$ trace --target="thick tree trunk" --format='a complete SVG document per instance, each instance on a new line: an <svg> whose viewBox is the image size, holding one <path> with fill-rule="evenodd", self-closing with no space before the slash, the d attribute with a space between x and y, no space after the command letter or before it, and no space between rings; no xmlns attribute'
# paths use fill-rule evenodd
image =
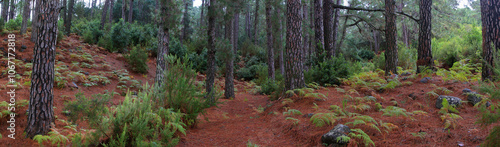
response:
<svg viewBox="0 0 500 147"><path fill-rule="evenodd" d="M272 9L272 5L270 1L268 1L270 0L266 1L266 15L266 21L267 29L266 27L267 37L267 46L268 64L268 78L274 81L275 79L274 57L273 40L273 33L271 18Z"/></svg>
<svg viewBox="0 0 500 147"><path fill-rule="evenodd" d="M234 34L233 25L234 18L232 18L233 14L229 13L225 15L228 15L226 22L225 27L225 33L226 39L230 42L231 46L232 47L227 50L224 51L228 54L225 58L225 65L226 69L225 76L225 90L224 95L226 99L228 99L235 98L234 87L234 80L233 82L234 76L233 72L234 70L234 61L233 48L234 42L233 38ZM232 8L228 8L229 12L234 10Z"/></svg>
<svg viewBox="0 0 500 147"><path fill-rule="evenodd" d="M494 0L480 0L481 12L481 18L483 29L482 27L483 43L482 45L483 49L483 55L482 78L483 81L488 80L492 80L495 75L494 68L495 70L495 56L493 50L496 48L497 52L500 47L500 25L498 19L500 16L500 1Z"/></svg>
<svg viewBox="0 0 500 147"><path fill-rule="evenodd" d="M25 129L26 137L28 138L32 138L36 135L40 134L45 135L50 131L51 123L54 123L53 98L54 73L55 55L57 36L57 23L60 9L59 0L39 0L41 1L38 6L41 7L38 21L40 32L37 36L36 43L37 44L34 49L34 53L30 94L29 108L27 121L27 125Z"/></svg>
<svg viewBox="0 0 500 147"><path fill-rule="evenodd" d="M37 35L38 31L38 26L39 28L37 21L38 23L38 19L39 15L38 15L40 11L40 1L42 0L36 0L36 4L34 5L35 7L33 16L32 27L31 40L32 42L36 43ZM35 47L36 47L36 45L35 43Z"/></svg>
<svg viewBox="0 0 500 147"><path fill-rule="evenodd" d="M102 15L101 20L101 24L100 29L103 29L106 22L106 18L107 12L109 8L109 6L110 0L105 0L105 4L104 4L102 13L101 17Z"/></svg>
<svg viewBox="0 0 500 147"><path fill-rule="evenodd" d="M334 16L333 27L332 32L333 30L332 41L333 41L332 44L333 51L332 55L335 56L338 54L336 53L340 51L340 49L336 48L337 44L338 25L339 19L339 13L340 9L336 8L338 9L335 9ZM339 5L341 1L342 0L337 0L337 3L335 4Z"/></svg>
<svg viewBox="0 0 500 147"><path fill-rule="evenodd" d="M302 6L302 10L303 24L303 44L302 42L303 48L302 46L303 52L302 50L303 56L302 54L303 59L301 60L306 61L309 56L310 47L309 32L308 27L309 29L308 18L309 14L308 13L308 8L307 3L304 2ZM308 69L307 65L304 65L304 70L306 70Z"/></svg>
<svg viewBox="0 0 500 147"><path fill-rule="evenodd" d="M2 10L1 15L2 13L2 18L5 24L8 20L8 11L9 1L7 0L3 0L2 6Z"/></svg>
<svg viewBox="0 0 500 147"><path fill-rule="evenodd" d="M208 42L207 63L207 70L206 75L207 73L206 82L206 98L208 98L209 102L214 103L215 101L214 92L215 94L214 86L215 74L216 70L215 57L216 50L215 49L215 32L216 10L215 6L216 4L216 0L210 0L210 4L208 8L208 29L207 33L208 37Z"/></svg>
<svg viewBox="0 0 500 147"><path fill-rule="evenodd" d="M396 31L396 17L394 12L395 10L395 4L394 0L385 0L385 13L386 17L385 19L386 23L385 30L386 39L387 47L385 53L386 62L385 69L385 74L388 75L393 74L397 74L397 69L398 57L398 53L396 41L397 32Z"/></svg>
<svg viewBox="0 0 500 147"><path fill-rule="evenodd" d="M291 90L304 87L305 85L304 79L303 64L302 55L303 57L302 48L301 50L302 44L302 27L301 4L301 0L287 0L287 10L286 14L287 18L286 27L287 25L286 44L286 50L287 60L285 66L286 71L285 76L285 90Z"/></svg>
<svg viewBox="0 0 500 147"><path fill-rule="evenodd" d="M133 7L134 3L133 5L134 0L130 0L129 9L128 21L129 23L133 23Z"/></svg>
<svg viewBox="0 0 500 147"><path fill-rule="evenodd" d="M59 14L62 16L63 22L63 26L65 26L64 20L65 21L67 20L66 16L67 18L67 0L63 0L62 3L64 4L62 4L64 8L63 8L61 13ZM35 17L32 18L35 19ZM33 12L35 12L34 10ZM34 16L34 13L33 14Z"/></svg>
<svg viewBox="0 0 500 147"><path fill-rule="evenodd" d="M15 4L15 0L10 0L11 4L10 2L10 7L9 12L10 10L9 14L10 16L9 15L9 20L10 20L14 19L15 15L15 8L16 10Z"/></svg>
<svg viewBox="0 0 500 147"><path fill-rule="evenodd" d="M334 0L323 0L323 10L324 22L323 20L324 28L324 48L327 54L327 57L330 58L335 55L334 54L333 39L334 32L333 30L334 12L332 7L333 1Z"/></svg>
<svg viewBox="0 0 500 147"><path fill-rule="evenodd" d="M253 32L252 41L255 43L257 43L258 27L259 20L258 18L259 14L258 16L259 6L260 8L259 1L261 0L256 0L256 3L254 17L254 27L253 25L254 29Z"/></svg>
<svg viewBox="0 0 500 147"><path fill-rule="evenodd" d="M114 4L114 0L110 0L109 12L109 16L108 20L109 18L109 23L112 24L113 22L113 12Z"/></svg>
<svg viewBox="0 0 500 147"><path fill-rule="evenodd" d="M67 18L67 22L65 19L65 33L68 37L71 31L72 19L73 13L73 9L75 0L69 0L68 7ZM106 6L105 9L107 8ZM106 0L108 1L110 0Z"/></svg>
<svg viewBox="0 0 500 147"><path fill-rule="evenodd" d="M28 22L28 21L30 18L30 4L31 0L24 0L23 16L23 20L22 22L20 34L22 35L27 32L26 31Z"/></svg>
<svg viewBox="0 0 500 147"><path fill-rule="evenodd" d="M418 42L419 42L418 47L418 52L417 69L417 73L419 73L422 71L421 66L428 67L428 68L432 67L433 62L432 61L432 57L431 36L431 26L432 14L431 12L432 0L420 0L420 23L419 21L420 28Z"/></svg>
<svg viewBox="0 0 500 147"><path fill-rule="evenodd" d="M314 22L315 30L315 36L316 52L317 56L321 54L322 51L324 51L324 35L323 26L324 28L323 19L323 13L322 0L314 0L314 8L315 24Z"/></svg>
<svg viewBox="0 0 500 147"><path fill-rule="evenodd" d="M160 87L162 83L163 85L164 73L168 70L167 68L167 64L165 60L165 56L168 55L169 45L169 28L165 26L167 22L165 21L167 20L169 15L167 13L168 9L167 5L169 4L160 3L159 14L160 18L158 24L159 28L158 29L158 48L156 64L156 70L155 85Z"/></svg>
<svg viewBox="0 0 500 147"><path fill-rule="evenodd" d="M378 30L372 30L373 37L374 41L374 50L372 50L376 53L380 52L379 51L380 45L379 33Z"/></svg>
<svg viewBox="0 0 500 147"><path fill-rule="evenodd" d="M127 22L126 21L126 6L127 0L123 0L122 3L122 17L123 21Z"/></svg>

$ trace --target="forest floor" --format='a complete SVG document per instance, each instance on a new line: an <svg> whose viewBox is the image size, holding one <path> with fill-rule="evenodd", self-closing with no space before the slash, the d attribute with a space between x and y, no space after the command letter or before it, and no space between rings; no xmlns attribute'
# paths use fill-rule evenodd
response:
<svg viewBox="0 0 500 147"><path fill-rule="evenodd" d="M376 97L376 103L380 103L384 107L396 105L409 111L422 110L428 114L416 115L411 115L414 119L403 117L396 117L382 116L383 112L376 111L372 108L364 111L358 111L350 107L345 108L350 112L355 112L372 117L379 122L393 123L397 127L391 131L382 132L366 127L361 127L371 138L377 146L476 146L483 142L492 126L488 127L482 127L475 123L481 113L468 103L458 108L459 114L463 119L459 119L456 128L445 129L435 104L436 99L426 98L426 93L433 90L431 84L449 89L453 92L448 94L466 100L466 96L461 94L464 88L471 88L478 83L464 83L460 82L452 83L442 81L440 77L434 75L429 83L419 83L420 78L410 79L413 84L399 87L381 92L367 91L359 93L354 91L348 86L339 86L344 92L333 87L321 88L314 91L326 95L327 99L320 99L293 97L287 100L281 99L273 101L269 100L268 96L252 93L252 85L247 82L235 81L237 91L235 99L220 99L221 104L216 107L208 108L204 115L199 116L198 124L194 128L189 128L186 135L181 135L179 146L245 146L250 143L262 146L322 146L319 138L338 124L344 124L352 118L343 118L338 120L332 125L317 127L312 124L307 114L328 113L331 105L341 106L346 94L355 97L363 97L370 95ZM127 65L124 60L123 55L116 53L108 53L103 48L83 43L79 36L71 35L58 43L56 61L56 68L60 66L68 66L68 71L84 73L88 75L108 75L110 83L91 86L84 86L84 80L68 80L62 88L54 88L54 109L57 119L68 120L63 113L64 103L75 100L75 94L82 91L87 98L94 94L102 93L106 90L124 92L118 88L120 79L111 74L122 69L127 69ZM32 68L24 67L32 58L34 45L29 40L29 35L16 36L16 49L21 49L22 44L28 48L24 51L15 53L18 60L16 71L20 76L18 80L20 87L16 91L16 101L29 100L29 84L23 84L30 81L29 74L23 74ZM28 106L16 107L15 125L16 130L15 139L8 138L8 117L0 118L1 146L39 146L36 141L24 138L23 132L27 122L26 110ZM142 83L153 83L155 71L155 58L149 58L148 63L149 71L146 75L130 72L128 76ZM8 101L6 85L8 81L6 70L6 56L0 58L0 69L1 73L0 80L0 101ZM94 59L93 63L99 65L91 68L79 68L71 66L74 61L85 60L74 55L90 54ZM303 115L295 116L299 121L296 125L282 114L288 109L295 109L301 111ZM75 132L62 129L66 124L61 121L55 121L55 127L63 134L67 135ZM120 104L124 97L117 95L112 98L110 106ZM1 47L7 48L6 34L0 36ZM426 132L423 138L417 137L410 133ZM218 78L216 83L223 87L223 78ZM80 124L77 128L88 128L87 124ZM204 75L199 75L197 80L204 80ZM349 146L357 146L353 141Z"/></svg>

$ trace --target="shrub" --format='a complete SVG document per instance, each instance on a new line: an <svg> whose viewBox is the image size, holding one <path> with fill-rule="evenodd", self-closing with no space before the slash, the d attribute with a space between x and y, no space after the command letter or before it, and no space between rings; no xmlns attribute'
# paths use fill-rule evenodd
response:
<svg viewBox="0 0 500 147"><path fill-rule="evenodd" d="M207 51L209 51L205 48L200 52L202 53L191 52L188 56L190 62L191 60L192 66L193 64L193 69L197 71L197 72L204 73L207 69Z"/></svg>
<svg viewBox="0 0 500 147"><path fill-rule="evenodd" d="M20 30L20 29L22 22L22 17L23 16L19 15L13 20L8 21L5 25L5 29L10 30L8 31L16 30Z"/></svg>
<svg viewBox="0 0 500 147"><path fill-rule="evenodd" d="M74 123L76 124L79 120L88 120L91 126L92 125L98 125L100 117L108 112L107 106L106 106L109 102L110 98L112 97L112 93L100 94L93 95L93 98L89 99L85 97L85 96L82 92L78 92L75 96L75 101L72 101L65 104L66 105L64 109L69 112L68 113L68 119Z"/></svg>
<svg viewBox="0 0 500 147"><path fill-rule="evenodd" d="M111 29L110 35L110 39L112 43L112 48L106 48L111 52L112 52L116 51L120 53L121 53L127 50L124 48L127 47L129 45L130 41L130 34L129 29L127 29L129 26L124 20L120 19L120 21L114 24Z"/></svg>
<svg viewBox="0 0 500 147"><path fill-rule="evenodd" d="M384 70L385 68L385 54L383 51L380 55L376 55L372 61L375 65L376 68Z"/></svg>
<svg viewBox="0 0 500 147"><path fill-rule="evenodd" d="M3 32L4 26L5 26L4 19L2 18L0 18L0 32Z"/></svg>
<svg viewBox="0 0 500 147"><path fill-rule="evenodd" d="M125 55L127 62L130 66L131 70L136 72L143 73L147 73L148 67L146 63L147 61L147 56L148 58L146 51L144 50L139 46L140 47L133 47L129 55Z"/></svg>
<svg viewBox="0 0 500 147"><path fill-rule="evenodd" d="M308 71L308 75L310 75L310 80L313 80L311 81L307 81L306 79L306 82L316 82L322 85L327 84L334 84L339 85L340 83L340 78L347 78L351 73L349 69L350 66L348 61L346 61L344 57L341 55L339 57L335 57L330 59L326 59L326 60L313 67Z"/></svg>
<svg viewBox="0 0 500 147"><path fill-rule="evenodd" d="M248 67L240 68L237 72L236 70L236 75L239 79L248 80L252 80L256 78L257 74L256 74L259 70L260 69L267 68L265 64L263 63L259 63L259 64L247 66Z"/></svg>
<svg viewBox="0 0 500 147"><path fill-rule="evenodd" d="M374 58L375 54L373 51L369 50L361 50L358 52L358 56L361 58L366 60L370 60Z"/></svg>
<svg viewBox="0 0 500 147"><path fill-rule="evenodd" d="M183 57L187 54L187 50L185 46L176 38L175 37L171 37L170 39L169 46L169 53L170 55L174 55L178 57Z"/></svg>
<svg viewBox="0 0 500 147"><path fill-rule="evenodd" d="M417 55L417 50L413 48L407 48L403 45L401 44L399 45L398 58L398 66L402 67L404 69L416 69Z"/></svg>

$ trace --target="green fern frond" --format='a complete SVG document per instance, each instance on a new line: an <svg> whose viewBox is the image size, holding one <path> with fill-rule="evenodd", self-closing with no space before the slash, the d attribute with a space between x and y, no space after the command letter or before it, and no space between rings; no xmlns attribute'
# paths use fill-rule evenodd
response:
<svg viewBox="0 0 500 147"><path fill-rule="evenodd" d="M394 106L389 106L384 109L381 109L382 112L385 112L381 115L384 116L391 116L389 117L396 116L396 117L401 116L408 117L407 112L404 108L402 108Z"/></svg>
<svg viewBox="0 0 500 147"><path fill-rule="evenodd" d="M340 136L336 138L337 142L349 142L351 138L347 136L343 135Z"/></svg>
<svg viewBox="0 0 500 147"><path fill-rule="evenodd" d="M310 120L316 127L322 127L326 125L333 125L336 121L337 118L335 114L333 113L317 113L312 116Z"/></svg>
<svg viewBox="0 0 500 147"><path fill-rule="evenodd" d="M283 98L282 104L284 105L289 103L293 103L293 100L289 98L285 98L284 100Z"/></svg>
<svg viewBox="0 0 500 147"><path fill-rule="evenodd" d="M362 112L370 109L371 108L368 104L362 103L361 103L357 105L350 105L351 107L358 111Z"/></svg>
<svg viewBox="0 0 500 147"><path fill-rule="evenodd" d="M375 146L374 142L371 140L370 136L366 134L363 130L359 129L351 129L352 132L348 134L352 138L356 138L360 140L364 143L365 146Z"/></svg>
<svg viewBox="0 0 500 147"><path fill-rule="evenodd" d="M344 89L340 88L336 87L338 88L334 88L338 91L337 92L345 93L346 91Z"/></svg>
<svg viewBox="0 0 500 147"><path fill-rule="evenodd" d="M298 124L300 120L297 119L292 117L288 117L284 120L288 120L293 121L293 124L296 125Z"/></svg>
<svg viewBox="0 0 500 147"><path fill-rule="evenodd" d="M294 109L290 109L286 112L283 112L283 116L284 114L285 116L288 115L294 116L295 115L303 115L301 114L303 113L298 110Z"/></svg>

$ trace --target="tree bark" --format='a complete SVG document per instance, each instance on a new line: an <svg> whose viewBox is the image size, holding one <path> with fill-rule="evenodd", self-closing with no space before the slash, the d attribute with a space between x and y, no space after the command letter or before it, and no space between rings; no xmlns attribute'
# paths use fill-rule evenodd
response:
<svg viewBox="0 0 500 147"><path fill-rule="evenodd" d="M386 62L385 69L385 75L396 74L397 74L397 69L398 57L398 53L396 41L397 32L396 31L396 17L394 13L395 11L395 1L393 0L385 0L385 10L386 18L385 16L386 25L385 29L386 41L387 47L385 53Z"/></svg>
<svg viewBox="0 0 500 147"><path fill-rule="evenodd" d="M183 26L180 39L181 43L185 40L188 40L189 36L190 25L190 21L189 8L190 4L193 5L188 1L192 1L190 0L184 0L184 12L182 22Z"/></svg>
<svg viewBox="0 0 500 147"><path fill-rule="evenodd" d="M34 49L34 53L30 94L29 109L27 121L27 125L25 129L26 137L31 138L38 134L45 135L50 131L51 123L54 123L53 98L54 72L56 41L57 43L57 23L60 9L59 0L40 0L39 5L41 14L36 17L39 17L37 22L41 33L37 34L36 45Z"/></svg>
<svg viewBox="0 0 500 147"><path fill-rule="evenodd" d="M65 20L65 33L68 37L71 32L72 19L73 13L74 1L76 0L69 0L68 7L67 18L66 16L67 20L67 21ZM106 6L105 9L107 8ZM106 0L108 1L110 0Z"/></svg>
<svg viewBox="0 0 500 147"><path fill-rule="evenodd" d="M160 0L159 7L158 36L158 48L156 64L156 68L155 85L160 87L162 83L163 85L164 73L168 70L167 68L167 64L165 60L165 56L168 55L169 47L169 29L166 25L166 21L169 17L167 3L169 3L172 1L166 1L168 2L164 4Z"/></svg>
<svg viewBox="0 0 500 147"><path fill-rule="evenodd" d="M303 31L303 41L302 46L303 44L302 50L303 48L302 54L303 52L302 59L304 61L306 61L309 56L310 47L309 32L308 27L309 29L308 18L309 14L308 13L308 7L306 2L304 2L302 6L302 10L303 26L304 29L302 29ZM306 70L308 69L307 65L305 65L304 68L304 70Z"/></svg>
<svg viewBox="0 0 500 147"><path fill-rule="evenodd" d="M335 55L334 54L333 39L334 32L333 29L334 25L333 24L334 12L332 7L333 1L334 0L323 0L323 8L324 22L323 20L324 28L324 48L327 54L327 57L330 58Z"/></svg>
<svg viewBox="0 0 500 147"><path fill-rule="evenodd" d="M303 64L303 55L301 47L302 47L302 27L301 4L301 0L287 0L287 8L286 12L287 20L286 27L287 25L286 42L286 50L287 60L285 66L286 71L285 76L285 90L291 90L304 87L305 85L304 79Z"/></svg>
<svg viewBox="0 0 500 147"><path fill-rule="evenodd" d="M420 22L419 24L420 26L418 42L419 42L418 47L418 52L417 69L417 73L420 73L422 70L421 66L428 67L426 68L431 68L433 63L432 61L432 57L431 36L431 26L432 14L431 12L432 0L420 0Z"/></svg>
<svg viewBox="0 0 500 147"><path fill-rule="evenodd" d="M126 21L126 6L127 0L123 0L122 3L122 17L123 21Z"/></svg>
<svg viewBox="0 0 500 147"><path fill-rule="evenodd" d="M35 7L33 17L32 26L31 41L35 43L36 43L37 36L38 30L38 26L39 28L37 21L38 23L38 19L39 15L38 16L40 9L40 1L42 0L36 0L36 4L34 5ZM36 46L38 44L35 44L35 48Z"/></svg>
<svg viewBox="0 0 500 147"><path fill-rule="evenodd" d="M206 89L206 97L212 104L215 103L215 99L214 94L215 94L214 87L215 74L216 70L215 57L216 50L215 49L215 32L216 10L215 6L216 4L216 0L210 0L210 4L208 8L208 29L207 33L208 37L208 43L207 62L207 66Z"/></svg>
<svg viewBox="0 0 500 147"><path fill-rule="evenodd" d="M96 5L97 0L93 0L92 2L91 13L91 18L95 17L94 16L94 13Z"/></svg>
<svg viewBox="0 0 500 147"><path fill-rule="evenodd" d="M402 24L401 30L402 34L403 42L404 43L406 48L409 48L409 39L407 27L405 21L405 17L401 17L401 26ZM403 12L404 4L404 0L401 0L401 2L399 6L398 5L398 10L399 12Z"/></svg>
<svg viewBox="0 0 500 147"><path fill-rule="evenodd" d="M204 10L205 0L202 0L202 3L200 7L201 11L200 15L200 19L199 23L200 29L200 31L204 22Z"/></svg>
<svg viewBox="0 0 500 147"><path fill-rule="evenodd" d="M493 50L495 49L498 51L500 48L500 23L497 18L500 18L500 1L494 0L480 0L481 12L481 18L483 29L482 27L483 42L482 46L483 50L483 55L482 78L483 81L492 80L495 75L494 68L495 70L495 56Z"/></svg>
<svg viewBox="0 0 500 147"><path fill-rule="evenodd" d="M60 14L62 17L63 21L63 25L65 28L65 24L64 21L68 20L67 19L66 16L67 18L67 0L63 0L62 3L64 4L62 4L64 8L62 9L62 13ZM35 17L32 18L35 19ZM34 13L33 14L34 16Z"/></svg>
<svg viewBox="0 0 500 147"><path fill-rule="evenodd" d="M275 80L274 61L274 57L273 40L272 23L271 21L272 5L270 0L267 0L266 3L266 15L266 21L267 29L266 27L267 37L267 46L268 64L268 78L272 80L273 81Z"/></svg>
<svg viewBox="0 0 500 147"><path fill-rule="evenodd" d="M225 85L224 89L225 89L224 95L226 99L228 99L235 98L234 89L234 80L233 82L234 76L233 72L234 70L234 61L233 48L234 42L233 38L234 34L233 25L234 17L233 19L234 14L230 13L235 10L233 8L229 8L227 7L228 12L226 13L227 17L225 17L229 20L226 20L225 29L225 35L226 39L230 42L231 46L229 49L224 51L225 53L226 51L227 55L225 58L225 64L226 68L225 77Z"/></svg>
<svg viewBox="0 0 500 147"><path fill-rule="evenodd" d="M7 0L3 0L2 7L2 18L5 24L8 20L8 11L9 1Z"/></svg>
<svg viewBox="0 0 500 147"><path fill-rule="evenodd" d="M10 14L9 19L10 20L14 19L15 15L15 8L16 10L15 4L15 0L10 0L11 4L10 2L10 11L9 16Z"/></svg>
<svg viewBox="0 0 500 147"><path fill-rule="evenodd" d="M323 19L323 13L322 0L314 0L314 7L315 15L314 13L315 19L315 25L314 23L315 29L315 38L316 50L316 54L319 55L324 51L324 35L323 26L324 28Z"/></svg>
<svg viewBox="0 0 500 147"><path fill-rule="evenodd" d="M334 14L333 27L332 32L333 30L332 41L333 41L332 44L333 51L332 56L337 56L337 52L341 51L339 50L341 49L336 48L337 44L338 25L339 19L339 13L340 9L337 8L333 11L335 11ZM339 5L341 1L342 0L337 0L337 3L335 4Z"/></svg>
<svg viewBox="0 0 500 147"><path fill-rule="evenodd" d="M261 0L256 0L256 3L254 17L254 28L253 32L252 41L255 43L257 43L257 37L258 29L257 29L259 21L258 16L259 6L260 8L259 1Z"/></svg>
<svg viewBox="0 0 500 147"><path fill-rule="evenodd" d="M30 4L31 0L24 0L23 16L23 20L22 22L20 34L22 35L27 32L26 31L28 22L28 21L30 18Z"/></svg>
<svg viewBox="0 0 500 147"><path fill-rule="evenodd" d="M236 57L237 55L238 46L239 36L239 24L240 10L238 9L235 10L233 26L234 27L233 30L233 53Z"/></svg>
<svg viewBox="0 0 500 147"><path fill-rule="evenodd" d="M279 54L278 60L280 67L280 72L283 77L285 74L284 56L284 48L282 46L282 42L284 41L283 36L284 32L283 31L283 21L278 21L279 25L278 32L280 36L278 44ZM281 14L281 6L278 6L276 10L276 14Z"/></svg>
<svg viewBox="0 0 500 147"><path fill-rule="evenodd" d="M113 22L113 12L114 4L114 0L110 0L109 12L109 16L108 20L109 18L109 23L112 24Z"/></svg>
<svg viewBox="0 0 500 147"><path fill-rule="evenodd" d="M104 4L102 13L101 17L102 15L101 20L101 24L100 29L103 29L106 22L106 18L107 12L109 8L109 6L110 0L105 0L105 4Z"/></svg>
<svg viewBox="0 0 500 147"><path fill-rule="evenodd" d="M250 38L251 37L250 24L251 19L250 14L250 7L248 3L246 6L245 22L245 32L248 38Z"/></svg>
<svg viewBox="0 0 500 147"><path fill-rule="evenodd" d="M129 12L128 21L129 23L133 23L133 7L134 3L133 5L134 0L130 0L129 8Z"/></svg>

